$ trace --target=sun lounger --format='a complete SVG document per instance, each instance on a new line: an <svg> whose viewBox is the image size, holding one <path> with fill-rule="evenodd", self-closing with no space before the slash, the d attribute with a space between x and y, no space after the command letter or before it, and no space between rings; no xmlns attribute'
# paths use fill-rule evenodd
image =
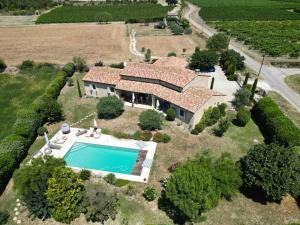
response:
<svg viewBox="0 0 300 225"><path fill-rule="evenodd" d="M54 144L64 144L67 139L67 137L65 136L63 136L59 138L56 138L56 140L52 141Z"/></svg>
<svg viewBox="0 0 300 225"><path fill-rule="evenodd" d="M62 146L51 143L49 143L49 148L53 149L57 149L58 150L62 148L60 147Z"/></svg>
<svg viewBox="0 0 300 225"><path fill-rule="evenodd" d="M84 134L88 132L86 129L80 130L79 128L76 134L75 134L77 137Z"/></svg>
<svg viewBox="0 0 300 225"><path fill-rule="evenodd" d="M94 132L94 128L90 128L87 132L86 138L87 137L93 137Z"/></svg>

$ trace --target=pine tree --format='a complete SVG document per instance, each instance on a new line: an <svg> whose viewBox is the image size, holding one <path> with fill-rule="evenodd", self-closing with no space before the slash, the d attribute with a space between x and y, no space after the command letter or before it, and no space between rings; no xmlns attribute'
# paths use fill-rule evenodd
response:
<svg viewBox="0 0 300 225"><path fill-rule="evenodd" d="M249 77L250 77L250 73L247 72L246 75L245 79L242 86L243 86L243 87L247 85Z"/></svg>

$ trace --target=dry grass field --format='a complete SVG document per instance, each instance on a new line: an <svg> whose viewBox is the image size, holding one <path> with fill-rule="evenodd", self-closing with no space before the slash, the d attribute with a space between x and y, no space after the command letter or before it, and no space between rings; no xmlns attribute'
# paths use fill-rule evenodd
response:
<svg viewBox="0 0 300 225"><path fill-rule="evenodd" d="M129 53L129 41L126 35L126 28L124 24L111 24L107 25L85 24L59 24L55 25L46 25L15 27L4 27L0 28L0 36L1 50L0 55L9 65L18 64L26 59L31 59L40 62L42 61L62 64L71 60L73 56L80 56L86 59L88 63L92 64L99 60L106 62L116 62L130 59L135 57Z"/></svg>

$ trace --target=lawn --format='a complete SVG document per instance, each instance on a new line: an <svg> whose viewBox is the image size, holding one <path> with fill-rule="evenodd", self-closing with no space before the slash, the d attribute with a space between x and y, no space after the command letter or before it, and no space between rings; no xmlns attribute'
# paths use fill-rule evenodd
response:
<svg viewBox="0 0 300 225"><path fill-rule="evenodd" d="M169 134L173 139L167 144L159 143L155 155L155 160L152 168L148 185L155 187L159 193L162 188L159 180L164 177L169 176L168 166L175 162L184 162L189 158L193 158L198 154L208 150L214 155L218 156L225 152L230 152L236 160L245 155L248 150L256 141L262 144L263 138L254 122L250 121L245 127L238 127L232 124L230 126L224 137L220 138L213 136L209 128L199 135L195 136L185 131L174 122L169 122L165 121L162 132ZM299 209L292 198L285 199L281 205L275 203L264 205L247 198L240 193L232 202L222 200L218 206L207 213L208 219L204 222L199 224L222 224L231 225L242 224L247 225L254 224L267 224L282 225L283 219L285 223L300 221ZM100 190L117 193L120 200L120 208L116 221L109 220L104 224L109 225L119 225L124 218L128 219L130 224L134 225L141 224L164 224L169 225L174 224L170 218L162 211L158 209L157 201L152 202L148 202L143 198L142 193L146 185L141 183L130 182L134 187L137 192L136 196L130 197L125 194L126 186L120 188L106 183L103 179L93 178L84 184L88 190ZM73 123L78 121L87 115L94 112L98 99L93 99L79 98L76 86L65 86L62 91L58 101L63 104L65 117L65 121ZM118 118L111 120L98 120L98 124L102 129L106 128L111 130L131 133L140 128L137 126L139 114L144 110L141 109L126 107L124 113ZM0 199L0 210L6 208L12 213L15 203L15 194L12 189L12 181ZM33 153L37 151L45 142L43 137L39 137L29 150L29 154L26 160L30 159ZM26 212L21 212L22 224L28 224L35 225L42 224L40 220L31 220L26 217ZM93 125L93 116L79 123L77 126L87 128ZM62 122L47 127L51 137L58 129ZM72 225L85 224L83 216L73 222ZM52 218L43 222L49 225L59 225ZM84 74L76 74L73 79L80 79ZM10 224L15 224L10 220ZM7 204L4 208L3 204Z"/></svg>
<svg viewBox="0 0 300 225"><path fill-rule="evenodd" d="M255 0L251 1L243 0L191 0L189 1L201 7L200 15L207 21L218 28L219 30L224 31L253 48L261 50L271 56L280 56L284 55L299 56L300 50L300 44L297 38L299 35L300 13L293 12L293 9L300 7L300 2L291 0L278 0L274 1L270 0Z"/></svg>
<svg viewBox="0 0 300 225"><path fill-rule="evenodd" d="M55 67L43 66L40 67L28 72L22 72L16 75L4 74L0 74L0 109L1 107L0 116L0 139L11 133L12 125L13 125L16 119L17 111L21 109L25 109L39 96L44 93L45 88L54 77L58 71Z"/></svg>
<svg viewBox="0 0 300 225"><path fill-rule="evenodd" d="M285 78L284 80L287 85L297 93L300 95L300 74L298 75L292 75Z"/></svg>
<svg viewBox="0 0 300 225"><path fill-rule="evenodd" d="M68 23L91 22L98 22L98 19L104 15L108 21L128 21L132 20L141 21L156 21L165 17L168 11L172 8L168 6L167 7L157 4L142 3L144 4L131 4L109 5L98 5L90 6L92 5L74 6L69 5L57 8L47 13L42 15L37 19L36 23Z"/></svg>

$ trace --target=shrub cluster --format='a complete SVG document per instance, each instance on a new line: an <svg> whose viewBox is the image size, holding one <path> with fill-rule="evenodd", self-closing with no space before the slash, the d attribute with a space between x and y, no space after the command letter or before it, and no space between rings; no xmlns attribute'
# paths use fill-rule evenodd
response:
<svg viewBox="0 0 300 225"><path fill-rule="evenodd" d="M174 121L176 117L177 114L175 109L173 108L169 108L166 112L166 120L170 121Z"/></svg>
<svg viewBox="0 0 300 225"><path fill-rule="evenodd" d="M215 136L222 137L224 134L228 129L231 121L230 121L228 117L222 117L217 124L213 129L213 132Z"/></svg>
<svg viewBox="0 0 300 225"><path fill-rule="evenodd" d="M153 141L158 143L162 142L163 143L167 143L171 141L171 137L169 135L162 133L156 132L158 133L155 133L153 137Z"/></svg>
<svg viewBox="0 0 300 225"><path fill-rule="evenodd" d="M250 111L248 110L244 107L240 107L237 111L237 113L236 117L233 122L234 122L235 125L243 127L250 121L251 115Z"/></svg>
<svg viewBox="0 0 300 225"><path fill-rule="evenodd" d="M152 201L155 200L156 196L157 198L157 194L155 188L149 186L147 187L146 187L143 194L144 198L148 201Z"/></svg>
<svg viewBox="0 0 300 225"><path fill-rule="evenodd" d="M115 174L111 173L110 173L103 178L107 183L114 185L115 184L117 180Z"/></svg>
<svg viewBox="0 0 300 225"><path fill-rule="evenodd" d="M181 26L180 25L177 21L168 21L168 25L170 29L174 35L182 35L184 32L184 28Z"/></svg>
<svg viewBox="0 0 300 225"><path fill-rule="evenodd" d="M0 142L0 192L3 191L7 183L11 177L14 171L25 157L30 146L34 141L37 135L37 131L45 121L52 122L56 121L62 117L62 110L56 99L60 93L60 91L65 85L68 74L64 70L60 70L53 81L49 84L44 93L44 95L35 100L32 109L20 110L17 114L17 118L12 128L12 135L5 138ZM36 65L32 60L25 60L20 67L24 70L31 69ZM40 133L45 130L40 131Z"/></svg>
<svg viewBox="0 0 300 225"><path fill-rule="evenodd" d="M283 145L288 146L300 146L300 129L281 111L279 107L271 98L267 96L259 100L257 104L253 108L252 112L252 116L262 132L268 143L269 142L277 142Z"/></svg>
<svg viewBox="0 0 300 225"><path fill-rule="evenodd" d="M227 107L228 106L224 103L220 104L219 104L215 107L209 107L204 113L200 121L191 132L192 134L197 135L203 131L206 127L216 124L221 117L225 116L225 112Z"/></svg>
<svg viewBox="0 0 300 225"><path fill-rule="evenodd" d="M109 97L104 97L100 98L99 103L98 101L97 108L98 118L105 119L112 119L117 117L121 115L123 111L124 103L122 100L115 96L107 96Z"/></svg>

